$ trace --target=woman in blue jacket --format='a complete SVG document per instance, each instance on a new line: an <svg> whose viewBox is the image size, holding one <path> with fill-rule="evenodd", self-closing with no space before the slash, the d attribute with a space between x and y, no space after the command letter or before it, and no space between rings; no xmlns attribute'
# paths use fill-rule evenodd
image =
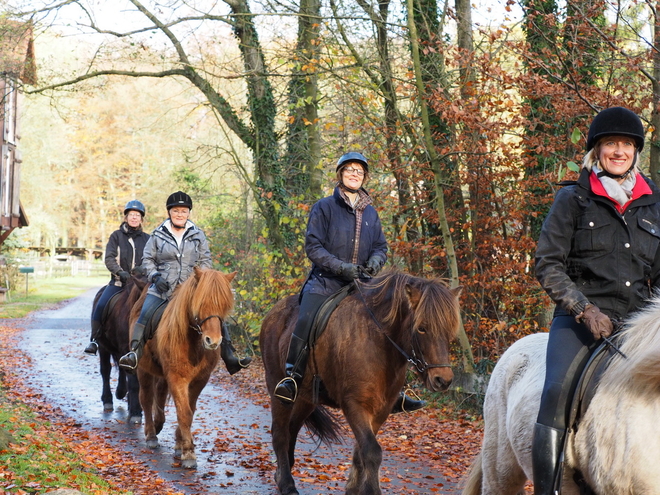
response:
<svg viewBox="0 0 660 495"><path fill-rule="evenodd" d="M371 198L363 187L369 176L368 161L360 152L348 152L339 159L336 167L337 183L333 195L322 199L313 206L309 216L305 242L305 251L313 266L301 290L300 309L298 320L291 339L285 367L286 376L276 387L274 395L287 405L296 401L298 387L302 381L307 362L308 351L307 345L313 319L323 302L330 296L354 280L362 277L368 278L376 275L386 262L388 248L378 214L371 204ZM414 401L404 396L405 402L398 403L398 410L412 411L424 406L423 401Z"/></svg>

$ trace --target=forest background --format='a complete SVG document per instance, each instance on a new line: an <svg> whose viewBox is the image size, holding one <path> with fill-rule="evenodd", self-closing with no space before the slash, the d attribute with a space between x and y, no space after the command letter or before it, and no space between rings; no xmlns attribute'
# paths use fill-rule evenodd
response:
<svg viewBox="0 0 660 495"><path fill-rule="evenodd" d="M236 316L256 337L263 314L281 297L297 292L310 266L303 249L306 218L312 204L332 191L335 162L346 151L360 151L369 158L371 177L367 187L379 212L390 247L389 264L421 276L446 278L452 286L462 285L463 328L456 349L457 363L468 371L486 371L515 339L547 327L550 303L534 278L534 243L560 180L574 178L583 152L588 124L599 109L622 104L640 114L649 132L641 166L657 183L660 173L660 1L512 0L474 4L467 0L116 0L0 1L1 17L26 21L34 31L39 83L23 88L21 198L31 225L11 234L2 252L33 246L74 246L103 248L110 233L120 224L124 202L136 198L147 204L147 232L157 226L165 217L164 200L171 191L182 189L194 198L193 220L207 232L217 269L238 271Z"/></svg>

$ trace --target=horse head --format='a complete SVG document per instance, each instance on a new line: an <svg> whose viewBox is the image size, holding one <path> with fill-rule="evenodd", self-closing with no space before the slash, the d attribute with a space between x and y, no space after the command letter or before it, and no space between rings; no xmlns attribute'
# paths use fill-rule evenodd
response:
<svg viewBox="0 0 660 495"><path fill-rule="evenodd" d="M200 334L203 347L208 350L214 351L220 346L222 339L222 326L233 307L234 299L230 284L237 272L227 274L214 270L206 270L195 267L194 271L195 287L190 300L190 326Z"/></svg>
<svg viewBox="0 0 660 495"><path fill-rule="evenodd" d="M460 323L459 298L461 287L450 289L442 280L428 280L411 277L411 281L405 285L405 292L412 316L411 353L410 360L415 366L416 370L425 381L427 387L435 392L447 390L454 377L450 362L449 352L450 344L456 337Z"/></svg>

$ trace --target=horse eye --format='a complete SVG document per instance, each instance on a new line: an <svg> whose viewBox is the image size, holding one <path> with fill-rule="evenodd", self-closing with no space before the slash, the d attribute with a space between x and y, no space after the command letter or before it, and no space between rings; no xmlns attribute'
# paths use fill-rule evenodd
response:
<svg viewBox="0 0 660 495"><path fill-rule="evenodd" d="M425 334L426 333L426 329L423 327L418 327L417 330L417 332L421 334Z"/></svg>

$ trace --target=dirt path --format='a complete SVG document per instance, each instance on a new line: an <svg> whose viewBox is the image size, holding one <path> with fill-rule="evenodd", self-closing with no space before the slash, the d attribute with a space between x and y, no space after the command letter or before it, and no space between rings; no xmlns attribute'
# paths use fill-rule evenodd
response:
<svg viewBox="0 0 660 495"><path fill-rule="evenodd" d="M166 426L159 436L161 447L154 452L145 447L141 425L126 424L126 402L115 400L115 411L105 414L100 399L101 383L97 359L81 353L88 338L89 318L94 289L54 310L42 311L22 320L13 320L11 324L22 328L19 347L31 357L31 370L26 373L26 385L42 394L49 403L59 408L83 428L100 432L107 441L133 454L137 461L144 463L184 493L277 494L273 481L274 459L270 445L270 421L269 402L263 383L263 369L259 362L231 378L223 368L217 370L200 398L193 425L198 461L198 470L189 471L179 468L172 456L175 421L174 405L168 405ZM478 446L481 433L473 423L438 420L436 411L422 411L413 414L392 416L384 426L380 439L384 452L381 481L384 493L426 494L431 493L459 494L456 483ZM316 447L304 431L299 440L295 477L301 494L342 493L350 465L352 438L348 431L345 445Z"/></svg>

